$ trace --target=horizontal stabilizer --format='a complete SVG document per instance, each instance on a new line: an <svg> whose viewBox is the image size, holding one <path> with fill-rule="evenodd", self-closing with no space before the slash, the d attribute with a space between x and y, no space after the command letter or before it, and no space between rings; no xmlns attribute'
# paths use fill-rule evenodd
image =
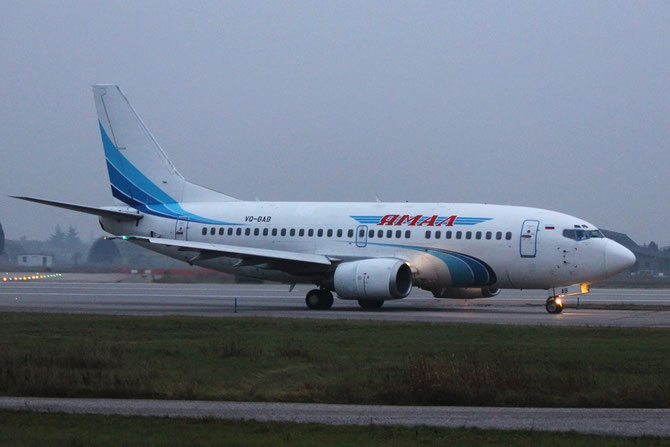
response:
<svg viewBox="0 0 670 447"><path fill-rule="evenodd" d="M324 265L332 265L331 260L326 256L307 253L302 253L260 248L234 246L219 244L206 243L136 236L121 236L117 237L109 237L106 239L120 239L132 241L142 245L159 245L178 248L183 251L191 251L197 254L203 254L198 259L217 257L227 257L244 259L247 263L252 260L261 261L276 261L299 262Z"/></svg>
<svg viewBox="0 0 670 447"><path fill-rule="evenodd" d="M57 207L84 213L115 219L121 221L135 221L141 219L144 215L138 211L134 212L128 212L103 208L99 208L63 202L52 201L43 199L20 196L9 196L14 198Z"/></svg>

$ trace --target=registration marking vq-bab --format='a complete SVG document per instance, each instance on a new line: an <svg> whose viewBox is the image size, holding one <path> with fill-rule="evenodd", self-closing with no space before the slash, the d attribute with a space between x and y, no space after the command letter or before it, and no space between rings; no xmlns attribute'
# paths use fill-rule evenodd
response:
<svg viewBox="0 0 670 447"><path fill-rule="evenodd" d="M333 303L333 291L342 300L357 300L363 309L380 308L385 301L407 297L414 286L430 291L438 298L479 298L496 296L501 289L545 289L551 293L545 305L549 313L561 313L562 307L561 295L588 292L590 284L625 270L634 264L636 258L628 249L607 238L593 225L577 217L538 208L481 204L436 203L278 202L242 201L187 181L174 166L116 85L94 85L93 90L112 195L126 205L100 208L28 197L17 198L96 215L105 232L190 264L252 278L284 282L288 284L309 283L319 287L307 292L306 303L310 309L329 309Z"/></svg>

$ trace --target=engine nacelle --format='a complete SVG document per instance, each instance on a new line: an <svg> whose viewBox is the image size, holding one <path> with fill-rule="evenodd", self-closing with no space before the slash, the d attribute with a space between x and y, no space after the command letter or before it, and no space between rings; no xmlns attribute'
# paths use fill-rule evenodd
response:
<svg viewBox="0 0 670 447"><path fill-rule="evenodd" d="M434 290L432 292L435 298L441 298L468 299L475 298L487 298L495 296L500 293L500 289L487 287L479 288L453 288L448 287L440 289Z"/></svg>
<svg viewBox="0 0 670 447"><path fill-rule="evenodd" d="M343 299L368 300L381 300L400 299L408 296L412 288L412 273L410 267L404 262L396 259L381 258L340 263L334 273L334 288L339 297Z"/></svg>

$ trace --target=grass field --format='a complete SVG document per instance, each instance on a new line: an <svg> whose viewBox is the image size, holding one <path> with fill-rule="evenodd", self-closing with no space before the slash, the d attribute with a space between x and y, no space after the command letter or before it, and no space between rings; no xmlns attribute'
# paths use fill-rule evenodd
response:
<svg viewBox="0 0 670 447"><path fill-rule="evenodd" d="M377 322L323 321L275 319L73 316L50 314L0 313L0 394L34 396L161 398L308 402L455 405L603 407L670 407L670 331L663 329L560 328Z"/></svg>
<svg viewBox="0 0 670 447"><path fill-rule="evenodd" d="M347 426L330 426L313 424L272 423L252 422L101 416L0 412L0 443L3 447L20 446L135 446L179 446L188 445L211 446L318 446L322 447L339 446L431 446L435 445L482 446L595 446L620 447L629 446L670 446L670 439L649 437L639 438L622 438L565 433L554 433L417 427Z"/></svg>

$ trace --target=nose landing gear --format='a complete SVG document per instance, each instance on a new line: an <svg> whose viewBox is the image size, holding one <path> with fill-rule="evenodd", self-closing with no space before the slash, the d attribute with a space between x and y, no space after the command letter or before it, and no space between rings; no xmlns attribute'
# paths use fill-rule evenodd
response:
<svg viewBox="0 0 670 447"><path fill-rule="evenodd" d="M563 303L560 297L549 297L546 302L545 306L548 313L553 314L559 314L562 312L563 308Z"/></svg>

